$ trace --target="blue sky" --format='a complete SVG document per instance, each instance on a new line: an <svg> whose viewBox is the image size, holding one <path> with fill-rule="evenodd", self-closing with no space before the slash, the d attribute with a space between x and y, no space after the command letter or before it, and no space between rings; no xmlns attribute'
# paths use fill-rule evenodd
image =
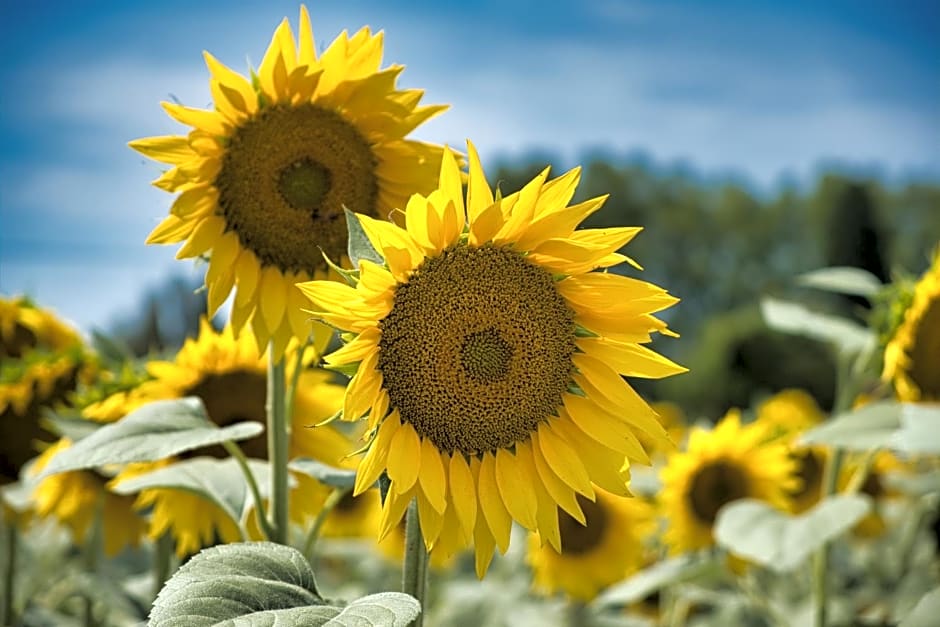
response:
<svg viewBox="0 0 940 627"><path fill-rule="evenodd" d="M458 145L472 137L486 161L539 148L560 156L570 166L585 149L600 147L619 154L644 153L661 165L683 163L710 177L732 176L768 190L781 180L810 181L822 163L879 174L891 180L918 178L940 180L940 13L935 2L686 2L591 0L584 2L321 2L309 5L319 45L324 45L343 29L354 30L366 24L386 31L386 63L404 63L403 85L427 89L426 102L449 102L453 109L419 129L421 138ZM146 247L142 242L170 205L171 196L148 186L159 170L125 146L132 138L182 131L157 105L171 96L196 107L210 104L201 50L207 49L240 72L259 61L276 25L286 15L296 24L299 4L291 2L243 3L163 1L158 3L86 2L1 3L0 12L0 293L27 292L87 329L131 310L143 288L171 271L197 276L202 270L174 259L174 247Z"/></svg>

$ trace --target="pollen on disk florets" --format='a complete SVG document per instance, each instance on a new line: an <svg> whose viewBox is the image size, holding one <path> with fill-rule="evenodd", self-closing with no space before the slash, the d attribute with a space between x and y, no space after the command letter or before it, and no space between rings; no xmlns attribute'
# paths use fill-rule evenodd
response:
<svg viewBox="0 0 940 627"><path fill-rule="evenodd" d="M237 234L242 246L252 251L264 265L272 265L285 272L327 270L321 251L338 260L345 251L347 237L343 208L374 216L379 184L375 175L376 160L369 144L356 128L337 113L313 104L299 106L277 105L264 109L256 116L235 129L229 141L215 184L219 191L219 206L229 228Z"/></svg>
<svg viewBox="0 0 940 627"><path fill-rule="evenodd" d="M473 454L505 448L525 439L555 413L570 382L576 334L572 311L558 291L552 275L508 247L456 245L425 261L395 292L393 309L381 323L378 363L391 403L419 434L430 439L440 450Z"/></svg>

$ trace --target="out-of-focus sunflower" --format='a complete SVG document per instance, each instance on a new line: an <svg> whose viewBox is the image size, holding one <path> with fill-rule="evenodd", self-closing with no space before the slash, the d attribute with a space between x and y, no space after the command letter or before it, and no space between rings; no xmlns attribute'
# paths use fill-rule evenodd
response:
<svg viewBox="0 0 940 627"><path fill-rule="evenodd" d="M535 534L530 534L527 561L532 567L535 586L547 594L562 592L579 601L589 602L604 588L623 579L643 566L646 554L644 539L653 528L653 508L641 499L620 497L598 489L593 502L579 495L578 501L585 516L586 525L564 513L560 513L561 552L545 543Z"/></svg>
<svg viewBox="0 0 940 627"><path fill-rule="evenodd" d="M173 361L151 361L146 367L153 379L142 384L134 390L131 406L125 408L125 413L145 402L194 396L203 401L210 419L220 427L246 420L266 422L265 403L267 388L267 364L251 336L245 332L236 338L231 326L218 333L203 318L198 338L187 340ZM176 540L178 554L184 555L198 550L218 538L226 542L239 539L238 529L221 509L195 494L167 487L142 490L137 499L138 508L152 508L149 535L154 538L170 532ZM329 383L330 374L306 369L300 372L291 425L289 452L291 458L311 458L338 466L351 447L350 441L333 427L311 427L333 414L341 407L344 387ZM289 494L292 521L302 523L318 511L328 490L306 475L295 473L297 484ZM239 443L247 457L260 459L268 457L264 434ZM188 452L185 457L209 456L226 457L223 447L215 446ZM115 485L148 469L146 465L139 464L115 477ZM120 402L113 403L115 411L120 413Z"/></svg>
<svg viewBox="0 0 940 627"><path fill-rule="evenodd" d="M350 38L345 31L318 56L307 9L302 7L297 41L286 19L280 24L252 81L233 71L205 52L215 109L203 110L163 102L168 115L193 129L188 135L143 138L129 144L144 155L173 166L153 183L165 191L180 192L167 217L149 236L148 243L184 243L178 258L210 255L206 281L210 316L236 286L231 320L237 331L249 321L260 346L272 339L278 358L292 335L305 339L310 330L295 283L328 276L322 252L339 261L347 245L344 208L384 219L393 208L403 206L411 192L429 192L434 186L443 147L407 139L406 135L447 106L418 106L424 91L395 87L403 65L380 70L384 34L372 34L367 26Z"/></svg>
<svg viewBox="0 0 940 627"><path fill-rule="evenodd" d="M344 495L327 517L324 522L321 533L324 537L345 538L367 538L373 541L378 532L381 515L381 505L379 495L376 490L371 490L354 497L351 492Z"/></svg>
<svg viewBox="0 0 940 627"><path fill-rule="evenodd" d="M691 430L686 451L672 455L660 474L663 486L659 496L661 510L669 522L662 538L673 555L714 545L713 526L719 511L724 505L742 498L760 499L782 509L789 508L787 494L800 486L794 475L796 463L789 455L785 443L767 441L767 429L761 424L741 425L739 412L733 409L711 431L697 428Z"/></svg>
<svg viewBox="0 0 940 627"><path fill-rule="evenodd" d="M106 488L109 478L92 471L83 470L60 473L43 478L36 487L33 494L36 512L39 517L53 517L70 529L76 543L84 543L97 516L101 516L103 547L107 555L114 556L127 546L138 546L148 524L133 509L134 500L132 496L117 495ZM40 472L55 455L71 446L69 438L63 438L42 452L33 467L34 472Z"/></svg>
<svg viewBox="0 0 940 627"><path fill-rule="evenodd" d="M777 393L766 400L758 406L756 420L764 425L768 432L769 438L793 436L817 425L824 420L824 414L813 397L805 391L800 389L788 389Z"/></svg>
<svg viewBox="0 0 940 627"><path fill-rule="evenodd" d="M851 529L855 535L862 538L874 538L883 534L888 526L884 516L884 508L887 502L903 494L892 486L888 476L909 471L909 467L889 451L878 451L871 460L857 456L850 459L843 467L838 480L838 488L845 491L856 479L857 473L864 472L864 480L858 490L860 494L868 495L872 502L872 509Z"/></svg>
<svg viewBox="0 0 940 627"><path fill-rule="evenodd" d="M671 445L667 446L660 440L648 436L642 431L637 431L637 436L641 444L651 457L661 459L676 450L677 446L681 444L686 435L687 427L687 419L681 407L673 402L660 401L649 404L657 415L659 421L667 431Z"/></svg>
<svg viewBox="0 0 940 627"><path fill-rule="evenodd" d="M365 490L386 470L391 484L383 510L382 536L396 527L411 499L416 498L426 545L450 552L464 540L476 546L478 575L483 576L496 546L505 553L513 519L560 548L557 506L579 520L585 519L575 495L593 500L596 485L617 494L628 494L629 459L650 463L635 434L640 430L669 447L669 437L654 412L621 376L660 378L686 370L645 347L653 332L669 333L665 324L652 315L678 301L660 287L613 273L593 273L628 259L616 252L636 235L640 228L574 229L604 203L603 197L568 206L580 177L578 168L547 182L547 168L520 191L494 200L473 145L468 142L470 164L466 204L455 155L445 150L438 189L427 196L413 194L406 207L406 228L361 215L357 218L384 264L360 261L357 287L324 280L298 285L314 304L314 315L346 332L347 344L325 359L334 367L356 369L345 396L343 419L356 420L368 413L370 445L358 468L356 494Z"/></svg>
<svg viewBox="0 0 940 627"><path fill-rule="evenodd" d="M788 492L792 512L796 514L803 513L817 504L822 497L824 471L829 459L829 451L823 446L800 446L791 448L790 454L796 465L795 475L799 484Z"/></svg>
<svg viewBox="0 0 940 627"><path fill-rule="evenodd" d="M909 402L940 402L940 331L940 248L938 248L931 266L917 282L911 304L904 314L903 319L885 348L883 378L893 383L899 400Z"/></svg>
<svg viewBox="0 0 940 627"><path fill-rule="evenodd" d="M66 402L80 381L87 380L93 371L93 365L81 339L75 331L49 311L38 308L24 297L0 299L0 484L16 480L23 465L36 454L35 441L52 436L40 428L39 421L42 409Z"/></svg>

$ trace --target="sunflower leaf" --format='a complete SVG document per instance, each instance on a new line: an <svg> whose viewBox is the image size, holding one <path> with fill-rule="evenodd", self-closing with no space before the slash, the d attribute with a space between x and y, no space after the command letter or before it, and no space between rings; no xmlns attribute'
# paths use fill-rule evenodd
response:
<svg viewBox="0 0 940 627"><path fill-rule="evenodd" d="M241 422L220 428L208 419L203 404L197 397L159 401L142 406L118 421L102 427L52 458L40 476L107 465L160 460L183 452L228 441L237 441L251 438L263 432L263 425L253 421Z"/></svg>
<svg viewBox="0 0 940 627"><path fill-rule="evenodd" d="M893 448L910 454L940 454L940 406L927 404L902 404L900 412L900 418L901 428L896 435Z"/></svg>
<svg viewBox="0 0 940 627"><path fill-rule="evenodd" d="M835 266L815 270L804 274L797 277L796 282L801 285L835 293L870 297L877 293L883 286L879 279L872 274L859 268L842 266Z"/></svg>
<svg viewBox="0 0 940 627"><path fill-rule="evenodd" d="M347 208L344 207L348 235L347 254L351 262L353 268L359 268L359 260L369 260L381 266L385 264L385 260L376 250L368 238L357 216Z"/></svg>
<svg viewBox="0 0 940 627"><path fill-rule="evenodd" d="M716 556L701 557L693 556L680 556L655 563L651 566L635 574L623 582L611 587L598 597L594 603L599 607L616 606L625 606L639 601L665 587L680 583L713 578L723 572L724 568Z"/></svg>
<svg viewBox="0 0 940 627"><path fill-rule="evenodd" d="M832 419L804 433L800 439L800 444L823 444L855 451L867 451L889 445L899 428L902 409L900 404L890 401L883 401L869 404L853 410L839 414Z"/></svg>
<svg viewBox="0 0 940 627"><path fill-rule="evenodd" d="M239 543L219 546L202 551L183 566L164 586L153 605L148 623L148 627L175 627L184 625L194 627L381 627L405 627L420 614L420 606L414 598L402 593L379 593L356 600L345 607L327 606L317 591L313 570L301 553L291 547L270 543Z"/></svg>
<svg viewBox="0 0 940 627"><path fill-rule="evenodd" d="M900 627L928 627L936 624L936 619L940 611L940 586L926 593L900 623Z"/></svg>
<svg viewBox="0 0 940 627"><path fill-rule="evenodd" d="M722 508L718 515L715 526L715 536L717 543L732 552L780 573L792 571L798 567L816 550L827 542L837 537L855 525L872 508L867 496L844 494L826 498L810 510L799 516L791 516L762 501L747 499L736 501Z"/></svg>
<svg viewBox="0 0 940 627"><path fill-rule="evenodd" d="M836 316L816 312L800 304L771 298L764 298L761 302L761 311L766 324L771 328L781 332L799 335L833 344L843 353L851 354L866 353L874 348L876 341L875 335L869 330L849 320Z"/></svg>
<svg viewBox="0 0 940 627"><path fill-rule="evenodd" d="M148 623L149 627L165 627L188 625L194 627L218 625L257 612L325 605L318 592L312 568L302 554L293 548L273 543L260 542L223 545L203 550L181 567L163 587L153 604Z"/></svg>
<svg viewBox="0 0 940 627"><path fill-rule="evenodd" d="M315 479L324 484L335 488L348 489L353 488L355 484L356 472L353 470L338 468L310 458L299 458L290 461L288 467L292 470L305 474Z"/></svg>
<svg viewBox="0 0 940 627"><path fill-rule="evenodd" d="M164 488L183 490L200 495L218 506L239 526L254 504L252 497L237 461L232 458L222 460L206 457L198 457L178 462L121 480L112 485L112 490L120 494L135 494L145 489ZM258 460L248 460L249 467L258 485L261 498L269 496L270 480L270 468L268 463ZM297 481L288 479L295 486Z"/></svg>

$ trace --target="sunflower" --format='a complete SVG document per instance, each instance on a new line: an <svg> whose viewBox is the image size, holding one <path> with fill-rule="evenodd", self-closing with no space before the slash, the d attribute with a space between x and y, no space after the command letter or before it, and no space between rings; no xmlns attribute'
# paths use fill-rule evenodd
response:
<svg viewBox="0 0 940 627"><path fill-rule="evenodd" d="M654 525L652 507L640 499L620 497L598 489L593 502L582 496L577 498L584 514L584 523L563 512L559 517L561 552L545 543L535 534L530 534L527 559L532 568L536 587L548 594L561 591L578 601L589 602L604 588L623 579L643 567L645 558L644 538L651 532Z"/></svg>
<svg viewBox="0 0 940 627"><path fill-rule="evenodd" d="M864 480L858 488L859 493L866 495L871 499L873 508L852 528L853 533L860 538L875 538L881 536L886 530L888 526L884 516L885 506L889 501L903 495L893 486L888 476L909 471L909 467L889 451L879 451L873 457L866 459L862 456L851 457L843 467L838 480L838 486L841 491L849 487L856 477L857 473L864 472Z"/></svg>
<svg viewBox="0 0 940 627"><path fill-rule="evenodd" d="M668 521L668 527L662 536L672 555L708 547L714 544L713 528L718 512L724 505L742 498L760 499L782 509L789 508L787 493L799 489L799 482L795 476L796 462L790 457L786 444L768 441L766 425L758 423L741 426L739 411L731 410L711 431L696 428L691 431L686 452L674 454L659 474L663 485L659 495L660 506Z"/></svg>
<svg viewBox="0 0 940 627"><path fill-rule="evenodd" d="M66 402L80 380L87 380L94 369L79 334L50 312L39 308L23 297L9 299L0 297L0 484L16 481L23 465L36 454L35 441L50 435L39 427L40 410Z"/></svg>
<svg viewBox="0 0 940 627"><path fill-rule="evenodd" d="M940 342L940 248L938 248L931 266L918 281L915 287L912 303L905 313L902 322L885 348L883 378L893 382L898 399L907 402L940 402Z"/></svg>
<svg viewBox="0 0 940 627"><path fill-rule="evenodd" d="M651 314L678 301L658 286L612 273L591 273L628 259L616 251L635 236L639 228L574 229L605 202L604 196L567 207L579 180L578 168L547 182L548 168L518 192L494 199L473 145L468 142L470 164L466 205L455 154L445 150L438 189L428 196L412 195L405 212L406 228L362 215L357 217L384 265L361 260L357 286L318 280L297 286L314 304L314 316L346 332L347 344L325 359L333 367L355 372L345 394L343 419L356 420L368 413L369 448L359 465L355 493L361 493L386 471L391 485L383 510L382 537L397 525L410 501L416 497L426 546L449 553L463 541L475 544L478 576L484 574L496 546L505 553L513 519L560 547L557 506L579 520L585 519L576 494L594 500L596 486L626 496L629 473L627 458L650 463L635 433L641 431L668 446L668 436L653 411L620 375L657 378L685 370L643 346L655 331L668 332L666 325Z"/></svg>
<svg viewBox="0 0 940 627"><path fill-rule="evenodd" d="M115 494L107 489L108 478L93 471L82 470L60 473L43 478L36 487L33 494L36 512L39 517L53 517L70 529L76 543L83 543L87 537L94 521L100 510L104 550L107 555L114 556L127 546L138 546L148 523L133 510L134 498ZM35 473L41 471L55 455L71 446L71 440L63 438L42 452L32 469Z"/></svg>
<svg viewBox="0 0 940 627"><path fill-rule="evenodd" d="M210 316L237 285L231 320L238 331L249 321L260 347L271 340L278 358L292 335L305 338L310 330L294 282L327 277L328 267L322 253L339 260L347 244L344 207L372 216L386 216L391 209L402 206L410 193L429 191L434 185L443 147L404 138L419 125L447 108L443 105L419 106L423 90L397 90L396 83L403 65L380 70L384 33L372 34L367 26L350 38L345 31L318 57L307 10L301 6L299 36L296 43L287 19L280 24L252 81L231 70L206 52L214 110L201 110L170 103L162 103L169 116L193 129L188 135L142 138L129 144L144 155L173 166L153 183L168 192L180 192L167 217L149 236L148 243L185 243L177 255L179 259L210 253L206 281Z"/></svg>
<svg viewBox="0 0 940 627"><path fill-rule="evenodd" d="M814 398L804 390L798 389L788 389L777 393L759 405L757 409L757 421L763 423L768 432L769 438L793 436L817 425L824 420L824 415Z"/></svg>
<svg viewBox="0 0 940 627"><path fill-rule="evenodd" d="M148 363L147 369L153 379L142 384L127 398L129 405L121 409L121 399L101 403L118 414L125 413L145 402L194 396L202 400L210 419L221 427L248 419L264 423L267 376L266 361L249 334L235 335L231 326L218 333L206 319L201 319L199 338L187 340L172 362L156 361ZM149 535L154 538L170 532L176 540L178 554L184 555L198 550L218 537L225 542L236 541L240 535L237 526L221 509L195 494L168 488L142 490L137 499L138 509L152 508ZM299 375L290 434L290 458L307 457L338 466L350 449L350 444L346 437L332 427L310 428L337 411L342 404L343 387L328 382L330 375L322 371L305 369ZM307 475L295 473L297 484L290 494L291 518L301 524L318 511L327 490ZM247 457L262 459L267 457L266 439L263 434L239 443ZM208 456L223 457L227 455L221 445L187 452L184 457ZM146 470L146 465L137 465L115 477L115 485Z"/></svg>
<svg viewBox="0 0 940 627"><path fill-rule="evenodd" d="M685 437L687 429L687 419L681 407L675 403L659 401L651 403L650 406L657 415L659 421L667 431L671 444L664 447L662 442L647 436L644 432L640 431L636 434L641 444L651 457L661 459L675 450L676 446L682 442Z"/></svg>
<svg viewBox="0 0 940 627"><path fill-rule="evenodd" d="M381 507L380 498L377 490L370 490L357 496L353 496L351 492L345 494L330 513L324 522L321 533L324 537L343 538L373 538L377 534L381 517Z"/></svg>

